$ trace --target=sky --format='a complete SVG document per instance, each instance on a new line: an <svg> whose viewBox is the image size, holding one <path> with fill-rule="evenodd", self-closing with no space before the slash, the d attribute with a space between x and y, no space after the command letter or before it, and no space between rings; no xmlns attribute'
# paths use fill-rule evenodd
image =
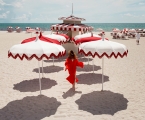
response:
<svg viewBox="0 0 145 120"><path fill-rule="evenodd" d="M76 17L84 18L87 20L82 22L85 23L145 23L145 0L0 0L0 23L61 23L62 21L57 19L60 17L68 17L73 14ZM73 5L73 12L72 9L72 3Z"/></svg>

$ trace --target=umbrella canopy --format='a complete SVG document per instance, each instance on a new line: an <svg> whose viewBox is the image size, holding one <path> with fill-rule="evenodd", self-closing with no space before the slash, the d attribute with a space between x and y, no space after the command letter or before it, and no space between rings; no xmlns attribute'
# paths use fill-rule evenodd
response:
<svg viewBox="0 0 145 120"><path fill-rule="evenodd" d="M52 57L58 58L59 57L65 55L65 49L60 45L44 41L40 40L39 37L34 40L30 42L28 42L24 44L19 44L12 46L8 52L8 57L13 57L14 59L19 58L22 60L25 58L25 59L30 60L33 58L35 58L40 61L41 60L44 58L48 59Z"/></svg>
<svg viewBox="0 0 145 120"><path fill-rule="evenodd" d="M14 28L13 30L13 27L9 26L7 29L8 32L13 32Z"/></svg>
<svg viewBox="0 0 145 120"><path fill-rule="evenodd" d="M41 32L40 31L39 40L48 42L58 44L60 44L60 41L59 43L57 39L50 38L43 36ZM36 41L36 37L32 37L27 39L26 39L21 42L21 44L29 42ZM35 33L38 34L38 32Z"/></svg>
<svg viewBox="0 0 145 120"><path fill-rule="evenodd" d="M29 33L36 32L36 30L34 29L29 28L25 30L27 31L25 32Z"/></svg>
<svg viewBox="0 0 145 120"><path fill-rule="evenodd" d="M21 32L23 30L19 27L14 28L16 29L16 32Z"/></svg>
<svg viewBox="0 0 145 120"><path fill-rule="evenodd" d="M97 31L102 32L104 30L101 28L96 29Z"/></svg>
<svg viewBox="0 0 145 120"><path fill-rule="evenodd" d="M114 32L121 32L118 28L114 28L113 31Z"/></svg>
<svg viewBox="0 0 145 120"><path fill-rule="evenodd" d="M69 36L65 35L67 34L62 34L58 33L60 34L52 34L44 35L44 37L57 40L60 44L66 43L69 39Z"/></svg>
<svg viewBox="0 0 145 120"><path fill-rule="evenodd" d="M134 29L130 29L129 32L134 33L137 31Z"/></svg>
<svg viewBox="0 0 145 120"><path fill-rule="evenodd" d="M122 32L126 32L125 33L129 31L129 29L128 28L124 28L122 31Z"/></svg>
<svg viewBox="0 0 145 120"><path fill-rule="evenodd" d="M81 35L76 35L73 39L73 41L77 44L83 43L86 42L95 41L103 39L102 38L102 37L96 34L90 33L86 33ZM105 40L108 40L106 37Z"/></svg>
<svg viewBox="0 0 145 120"><path fill-rule="evenodd" d="M83 24L79 23L81 24L64 23L59 23L61 24L56 24L51 26L51 30L58 30L71 31L92 31L93 29L93 27Z"/></svg>
<svg viewBox="0 0 145 120"><path fill-rule="evenodd" d="M119 55L122 59L122 57L127 56L128 51L125 45L115 42L106 40L97 40L99 41L94 41L83 43L79 46L79 53L83 53L87 56L89 55L93 57L94 58L95 56L99 56L97 57L102 58L104 56L108 57L106 58L111 58L113 55L116 59Z"/></svg>
<svg viewBox="0 0 145 120"><path fill-rule="evenodd" d="M83 43L79 46L79 53L82 53L87 56L89 55L93 57L94 58L96 56L100 58L102 58L102 90L103 92L103 87L104 77L103 73L104 61L103 57L106 56L108 58L115 57L116 59L119 55L122 59L125 55L126 57L128 53L128 50L125 45L115 42L111 41L109 41L102 39L103 40L94 41Z"/></svg>

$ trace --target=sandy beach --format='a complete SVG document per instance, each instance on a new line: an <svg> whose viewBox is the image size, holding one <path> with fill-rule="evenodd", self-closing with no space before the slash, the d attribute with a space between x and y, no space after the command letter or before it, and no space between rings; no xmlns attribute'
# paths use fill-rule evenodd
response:
<svg viewBox="0 0 145 120"><path fill-rule="evenodd" d="M96 57L94 60L95 65L93 74L93 62L91 56L89 59L89 64L87 58L79 57L79 60L84 62L85 65L83 69L79 68L77 70L77 76L79 80L76 86L77 88L75 92L71 89L71 84L66 81L66 77L68 76L68 72L64 70L64 63L66 56L59 59L55 59L54 66L52 59L48 60L44 60L43 64L44 68L44 77L46 77L42 79L42 95L40 95L38 77L39 79L38 65L38 61L34 59L30 61L10 58L8 58L8 50L14 45L19 43L23 40L27 38L31 37L31 33L27 33L24 31L20 33L12 32L14 33L9 33L6 31L0 31L0 82L0 120L144 120L145 118L145 37L141 37L140 41L140 45L136 45L136 39L130 38L126 40L116 39L112 39L110 32L106 32L105 37L112 41L115 41L123 44L127 46L129 52L127 57L121 58L110 58L112 59L104 58L104 92L101 92L101 88L102 86L101 82L102 72L102 60ZM46 31L42 34L49 34L49 31ZM32 34L33 38L36 34Z"/></svg>

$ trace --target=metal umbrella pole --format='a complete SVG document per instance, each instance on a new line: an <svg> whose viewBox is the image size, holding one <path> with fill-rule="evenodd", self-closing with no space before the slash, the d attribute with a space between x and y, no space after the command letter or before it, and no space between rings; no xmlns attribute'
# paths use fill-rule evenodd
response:
<svg viewBox="0 0 145 120"><path fill-rule="evenodd" d="M39 69L38 67L39 73L39 80L40 92L40 96L41 94L41 85L40 72L40 65L38 60L38 65Z"/></svg>
<svg viewBox="0 0 145 120"><path fill-rule="evenodd" d="M54 65L54 56L53 58L53 67Z"/></svg>
<svg viewBox="0 0 145 120"><path fill-rule="evenodd" d="M103 87L104 79L104 56L102 59L102 90L100 91L103 91Z"/></svg>
<svg viewBox="0 0 145 120"><path fill-rule="evenodd" d="M94 72L94 58L92 62L93 62L93 74Z"/></svg>
<svg viewBox="0 0 145 120"><path fill-rule="evenodd" d="M44 78L44 74L43 65L43 59L42 61L42 78Z"/></svg>

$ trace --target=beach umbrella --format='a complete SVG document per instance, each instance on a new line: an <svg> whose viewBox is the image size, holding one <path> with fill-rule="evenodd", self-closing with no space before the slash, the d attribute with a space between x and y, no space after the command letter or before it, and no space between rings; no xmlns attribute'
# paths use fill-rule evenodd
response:
<svg viewBox="0 0 145 120"><path fill-rule="evenodd" d="M129 32L134 33L136 33L136 30L134 29L130 29Z"/></svg>
<svg viewBox="0 0 145 120"><path fill-rule="evenodd" d="M67 42L68 40L69 42L69 36L65 35L67 34L62 34L59 33L55 34L50 34L44 35L44 37L57 40L60 44L63 44Z"/></svg>
<svg viewBox="0 0 145 120"><path fill-rule="evenodd" d="M9 26L7 29L8 32L13 32L14 28L13 30L13 27Z"/></svg>
<svg viewBox="0 0 145 120"><path fill-rule="evenodd" d="M98 35L91 32L92 33L87 33L79 35L77 35L71 40L73 40L75 44L79 46L79 44L81 44L85 42L95 41L103 39L102 38L102 37ZM89 57L88 59L88 65L89 63ZM107 38L104 39L109 40ZM94 68L94 65L93 66ZM94 73L94 70L93 71Z"/></svg>
<svg viewBox="0 0 145 120"><path fill-rule="evenodd" d="M102 39L102 37L96 34L92 33L84 33L86 34L76 35L73 39L73 40L75 43L75 44L79 46L81 44L85 42L88 42L100 40ZM94 71L94 60L93 62L93 73ZM89 56L88 58L88 65L89 63ZM105 38L105 40L108 40L108 38Z"/></svg>
<svg viewBox="0 0 145 120"><path fill-rule="evenodd" d="M102 38L102 37L96 34L92 33L84 33L86 34L76 35L73 39L73 40L75 43L76 44L80 44L86 42L95 41L103 39ZM107 38L104 39L109 40Z"/></svg>
<svg viewBox="0 0 145 120"><path fill-rule="evenodd" d="M38 60L38 64L39 66L39 61L44 59L48 59L52 57L57 58L64 56L66 52L64 48L60 45L53 43L48 42L46 41L40 40L38 36L37 35L34 41L33 39L33 41L22 44L17 44L11 47L8 52L8 57L11 57L15 59L18 58L20 58L20 60L27 59L27 60L36 59ZM41 93L41 88L40 71L40 66L39 68L39 79L40 91L40 95Z"/></svg>
<svg viewBox="0 0 145 120"><path fill-rule="evenodd" d="M129 31L129 29L128 28L124 28L122 31L122 32L126 32L125 33Z"/></svg>
<svg viewBox="0 0 145 120"><path fill-rule="evenodd" d="M16 29L16 33L17 31L18 33L22 31L23 30L19 27L14 28Z"/></svg>
<svg viewBox="0 0 145 120"><path fill-rule="evenodd" d="M43 41L44 41L52 43L59 44L60 46L61 43L56 39L48 38L42 35L42 32L40 32L39 39ZM21 42L21 44L22 44L29 42L37 40L36 39L36 37L32 37L27 39L26 39ZM53 66L54 64L54 56L53 58ZM42 61L42 66L43 64L43 59ZM36 32L36 34L39 33L39 32ZM43 69L43 67L41 68ZM43 71L44 70L42 70L42 71ZM42 74L43 74L43 73L42 72Z"/></svg>
<svg viewBox="0 0 145 120"><path fill-rule="evenodd" d="M60 41L59 43L57 39L55 39L46 37L43 35L42 35L41 31L39 37L38 35L39 39L39 40L48 42L58 44L60 45ZM34 41L36 41L36 37L32 37L30 38L25 39L20 43L22 44ZM39 32L36 32L37 35Z"/></svg>
<svg viewBox="0 0 145 120"><path fill-rule="evenodd" d="M102 39L103 40L94 41L83 43L79 45L79 53L83 53L86 56L90 55L91 56L94 58L96 56L100 58L102 58L102 92L103 90L104 75L103 71L104 67L104 57L106 56L108 58L114 57L116 58L120 56L122 59L125 55L126 57L128 53L128 50L125 45L115 42Z"/></svg>
<svg viewBox="0 0 145 120"><path fill-rule="evenodd" d="M31 29L26 29L26 32L28 33L37 32L35 31L37 30L33 29L29 28Z"/></svg>
<svg viewBox="0 0 145 120"><path fill-rule="evenodd" d="M122 32L117 28L115 28L111 31L116 32Z"/></svg>
<svg viewBox="0 0 145 120"><path fill-rule="evenodd" d="M99 28L95 30L98 30L96 31L103 32L103 29L101 28Z"/></svg>

